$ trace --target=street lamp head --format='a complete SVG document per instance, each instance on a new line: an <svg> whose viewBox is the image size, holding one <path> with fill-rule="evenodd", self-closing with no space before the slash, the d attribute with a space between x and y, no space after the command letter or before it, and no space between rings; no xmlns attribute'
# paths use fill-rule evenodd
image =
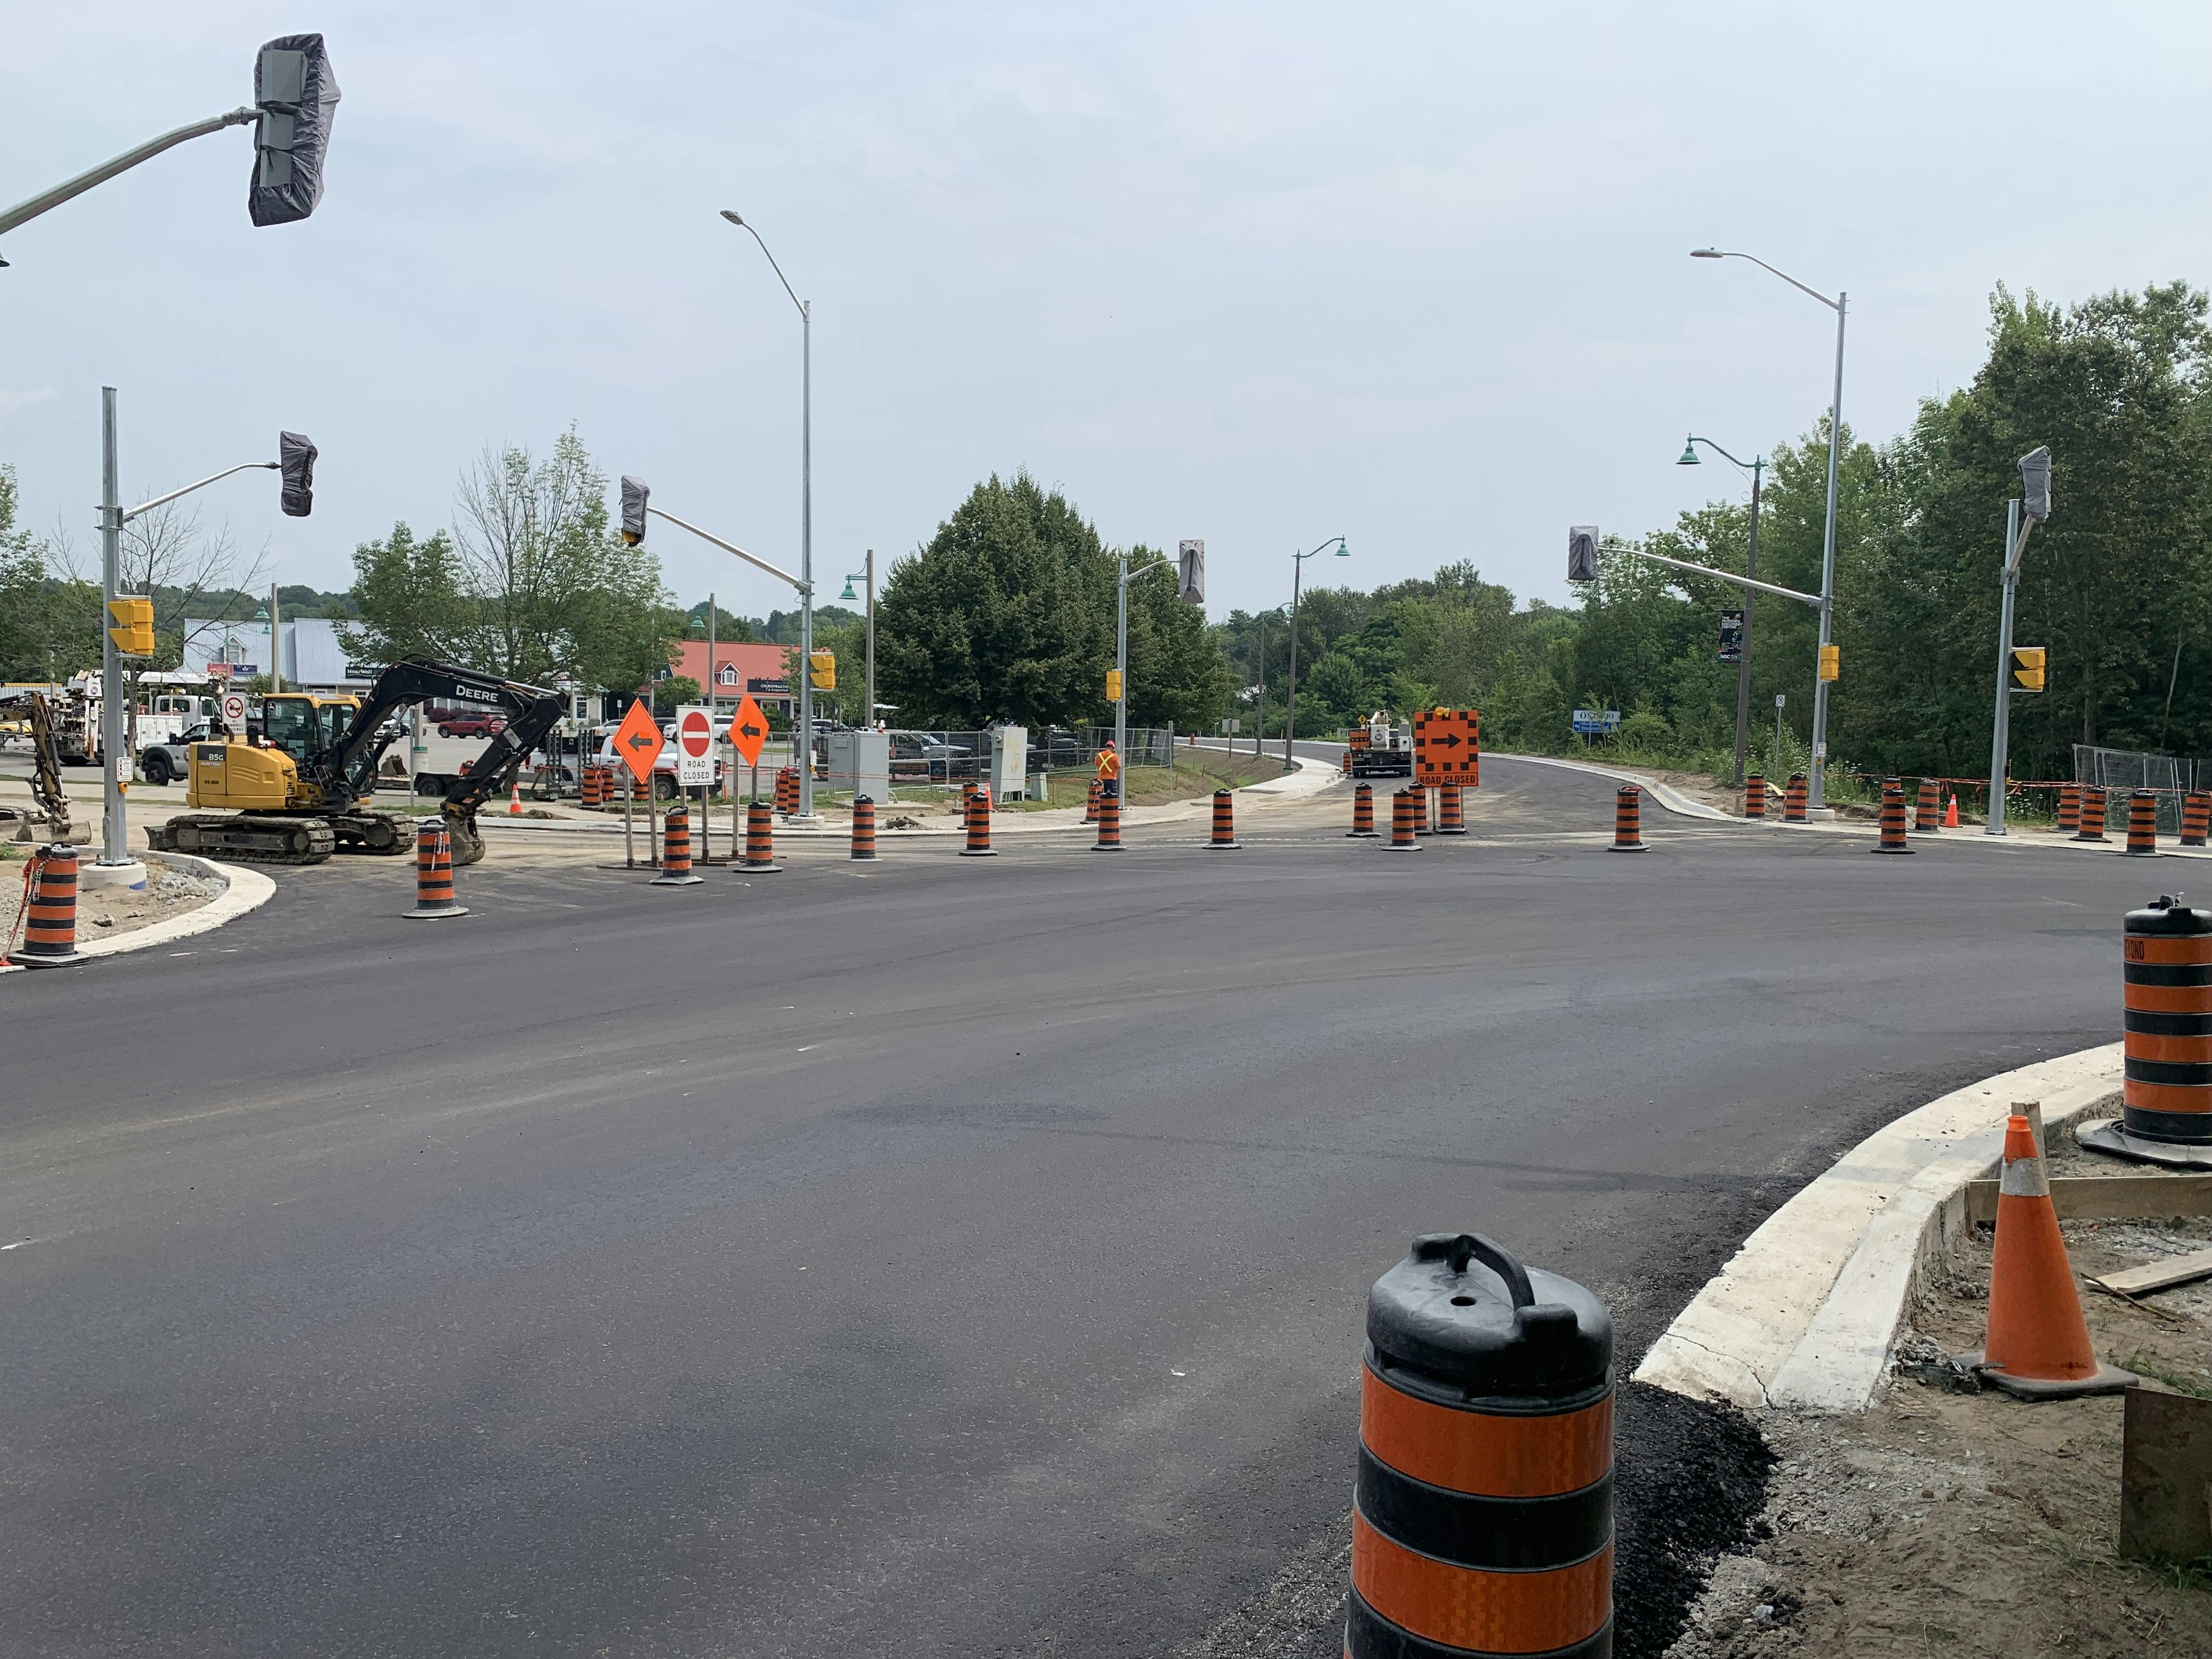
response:
<svg viewBox="0 0 2212 1659"><path fill-rule="evenodd" d="M1676 465L1701 465L1700 459L1695 451L1693 438L1686 438L1685 449Z"/></svg>
<svg viewBox="0 0 2212 1659"><path fill-rule="evenodd" d="M1709 246L1705 248L1692 250L1689 257L1703 258L1719 258L1724 257L1722 252L1715 247Z"/></svg>
<svg viewBox="0 0 2212 1659"><path fill-rule="evenodd" d="M855 591L852 577L848 575L844 586L839 597L842 601L855 601L859 597Z"/></svg>
<svg viewBox="0 0 2212 1659"><path fill-rule="evenodd" d="M1344 538L1340 538L1336 556L1342 557L1349 557L1348 543Z"/></svg>
<svg viewBox="0 0 2212 1659"><path fill-rule="evenodd" d="M734 225L744 227L744 222L735 210L721 210L720 216Z"/></svg>

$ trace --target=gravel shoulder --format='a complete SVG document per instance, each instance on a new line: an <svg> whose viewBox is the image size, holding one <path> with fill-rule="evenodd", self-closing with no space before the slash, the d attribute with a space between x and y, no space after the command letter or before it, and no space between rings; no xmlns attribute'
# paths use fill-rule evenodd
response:
<svg viewBox="0 0 2212 1659"><path fill-rule="evenodd" d="M2117 1554L2123 1401L2113 1396L2027 1405L1996 1391L1971 1391L1943 1359L1981 1346L1993 1230L1979 1225L1924 1285L1891 1380L1874 1410L1850 1417L1761 1416L1759 1425L1777 1456L1754 1547L1722 1557L1669 1659L1740 1659L1801 1652L1854 1659L1994 1651L2100 1659L2148 1654L2212 1659L2212 1562L2164 1571ZM2090 1333L2100 1354L2144 1374L2147 1386L2212 1395L2212 1283L2198 1281L2130 1303L2080 1286ZM2061 1224L2077 1279L2212 1244L2212 1219ZM2054 1141L2051 1161L2054 1175L2110 1176L2150 1171L2079 1151L2066 1136Z"/></svg>
<svg viewBox="0 0 2212 1659"><path fill-rule="evenodd" d="M79 939L83 942L125 934L196 911L227 890L224 881L171 864L154 854L139 854L149 872L145 889L80 887L78 907ZM28 848L10 845L0 860L0 938L12 938L23 900Z"/></svg>

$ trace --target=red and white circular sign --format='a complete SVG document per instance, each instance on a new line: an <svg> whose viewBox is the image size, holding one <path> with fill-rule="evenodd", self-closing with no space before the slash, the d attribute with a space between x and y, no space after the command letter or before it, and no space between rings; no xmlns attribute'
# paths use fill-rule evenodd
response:
<svg viewBox="0 0 2212 1659"><path fill-rule="evenodd" d="M694 758L707 757L711 746L711 724L704 710L693 709L685 712L679 725L678 738L684 751Z"/></svg>
<svg viewBox="0 0 2212 1659"><path fill-rule="evenodd" d="M246 702L244 696L236 693L228 693L222 697L221 704L222 715L226 723L242 726L246 716Z"/></svg>

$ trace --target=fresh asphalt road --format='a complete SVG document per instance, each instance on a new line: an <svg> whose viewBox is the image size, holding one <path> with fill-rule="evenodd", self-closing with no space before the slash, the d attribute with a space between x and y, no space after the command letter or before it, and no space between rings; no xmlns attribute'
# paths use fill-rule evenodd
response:
<svg viewBox="0 0 2212 1659"><path fill-rule="evenodd" d="M1645 854L1605 852L1613 789L1590 776L1487 758L1470 838L1400 856L1339 836L1345 795L1245 820L1255 843L1233 854L1138 835L1118 858L1056 836L1001 836L1001 858L962 860L949 838L892 844L872 868L802 851L782 873L653 890L636 876L507 851L460 875L468 919L410 923L404 865L358 860L289 872L261 912L178 947L1 980L0 1291L5 1295L0 1647L15 1655L1174 1654L1249 1599L1348 1505L1364 1289L1420 1230L1480 1228L1613 1298L1628 1362L1761 1212L1874 1122L1966 1079L2114 1037L2118 920L2179 867L1936 841L1906 860L1869 856L1870 841L1649 817Z"/></svg>

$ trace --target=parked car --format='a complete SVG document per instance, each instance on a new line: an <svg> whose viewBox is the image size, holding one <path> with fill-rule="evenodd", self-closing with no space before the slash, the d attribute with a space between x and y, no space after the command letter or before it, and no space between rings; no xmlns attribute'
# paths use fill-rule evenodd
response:
<svg viewBox="0 0 2212 1659"><path fill-rule="evenodd" d="M441 738L493 737L505 730L507 722L504 717L496 714L470 712L455 712L439 720L436 729Z"/></svg>

